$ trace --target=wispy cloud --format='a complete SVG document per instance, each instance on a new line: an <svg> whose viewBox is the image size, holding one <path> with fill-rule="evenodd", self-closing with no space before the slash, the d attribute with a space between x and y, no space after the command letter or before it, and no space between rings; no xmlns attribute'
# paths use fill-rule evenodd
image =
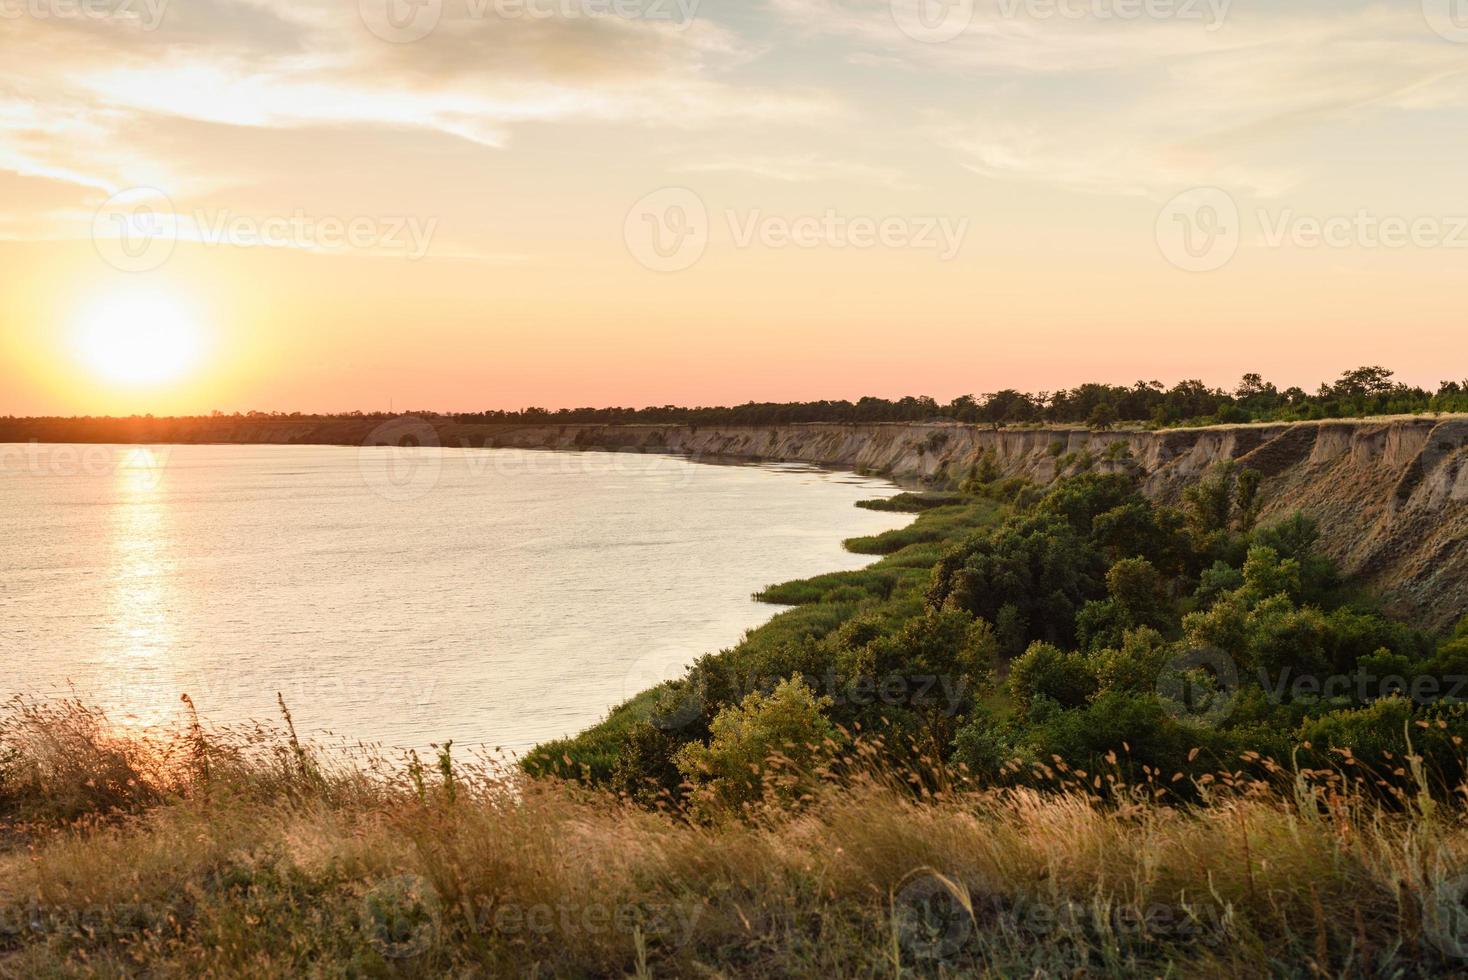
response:
<svg viewBox="0 0 1468 980"><path fill-rule="evenodd" d="M848 181L868 185L895 187L907 186L911 182L897 169L854 161L834 159L812 154L782 156L753 154L745 156L720 158L683 164L674 168L677 173L736 173L789 183Z"/></svg>
<svg viewBox="0 0 1468 980"><path fill-rule="evenodd" d="M313 0L292 4L231 0L167 3L154 30L133 19L23 17L0 20L6 62L0 69L0 170L75 184L94 205L99 193L137 185L158 186L180 197L255 178L248 168L217 157L206 171L181 166L169 149L137 138L145 132L157 135L175 121L262 130L350 127L379 129L386 140L413 130L448 135L479 147L504 148L519 125L588 123L675 127L682 130L813 118L831 111L827 94L733 85L719 73L756 55L735 34L704 20L681 25L613 17L499 18L492 7L447 6L435 31L413 44L386 43L366 28L356 4ZM40 214L35 203L7 197L9 207Z"/></svg>
<svg viewBox="0 0 1468 980"><path fill-rule="evenodd" d="M1235 0L1222 22L1159 19L1124 21L1035 16L1023 0L979 0L967 28L944 43L920 43L900 28L889 0L777 0L725 22L704 13L686 24L615 17L496 18L492 7L448 0L432 33L414 43L388 44L367 28L357 4L328 0L171 0L153 31L137 19L0 18L0 182L25 191L3 194L3 227L11 234L74 221L117 188L161 186L181 202L230 189L258 198L280 181L272 159L282 132L318 148L352 146L355 169L406 167L404 145L431 147L434 160L513 151L522 134L604 127L678 135L659 166L664 173L717 173L782 184L844 182L888 190L933 186L962 173L1112 194L1161 196L1184 186L1213 182L1268 197L1310 180L1322 162L1279 146L1317 127L1363 126L1392 113L1460 112L1468 102L1468 46L1446 43L1426 27L1417 4L1283 8ZM402 194L411 181L388 174L380 180Z"/></svg>
<svg viewBox="0 0 1468 980"><path fill-rule="evenodd" d="M1221 21L1040 16L1022 0L981 0L965 30L943 43L920 43L897 27L890 3L873 0L772 0L772 7L793 29L843 42L846 61L923 79L934 97L920 128L935 143L956 152L968 169L990 177L1050 182L1097 192L1152 193L1188 183L1223 181L1263 194L1277 193L1308 176L1308 161L1275 159L1267 140L1324 125L1350 125L1391 110L1421 111L1468 105L1468 52L1429 31L1418 3L1357 8L1282 9L1234 2Z"/></svg>

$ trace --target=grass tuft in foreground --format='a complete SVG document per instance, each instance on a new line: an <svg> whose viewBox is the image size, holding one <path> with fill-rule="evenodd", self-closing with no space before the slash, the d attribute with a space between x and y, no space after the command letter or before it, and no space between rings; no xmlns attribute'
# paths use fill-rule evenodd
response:
<svg viewBox="0 0 1468 980"><path fill-rule="evenodd" d="M582 787L443 756L436 763L324 760L283 731L222 732L198 726L136 739L116 736L97 713L68 703L12 706L0 728L0 812L7 848L0 852L0 974L19 976L756 976L1422 976L1460 973L1468 962L1468 831L1453 797L1430 803L1427 774L1379 775L1394 791L1369 790L1347 768L1302 772L1269 764L1267 781L1220 772L1195 783L1195 805L1159 804L1169 773L1128 786L1124 767L1079 775L1058 762L1049 788L978 789L944 766L894 774L879 736L861 734L792 781L766 778L767 797L695 820ZM1107 786L1106 800L1088 789L1094 776Z"/></svg>

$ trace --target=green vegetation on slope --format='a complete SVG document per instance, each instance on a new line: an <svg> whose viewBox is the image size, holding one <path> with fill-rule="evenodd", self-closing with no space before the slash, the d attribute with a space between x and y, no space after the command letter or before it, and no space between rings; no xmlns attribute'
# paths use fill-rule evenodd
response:
<svg viewBox="0 0 1468 980"><path fill-rule="evenodd" d="M641 695L582 736L543 746L526 759L527 770L608 786L648 804L756 800L765 790L759 779L731 778L728 761L748 769L751 749L769 749L759 718L776 704L781 718L805 717L804 737L779 739L804 767L839 756L843 742L858 733L882 733L890 766L915 767L919 759L994 786L1025 786L1052 778L1055 760L1092 774L1124 757L1130 782L1162 771L1180 780L1172 795L1195 796L1195 780L1222 767L1263 779L1268 757L1328 768L1348 749L1362 766L1396 768L1404 755L1419 754L1439 789L1450 790L1462 781L1456 740L1468 733L1468 624L1452 637L1436 638L1384 617L1316 550L1317 528L1303 516L1257 528L1258 474L1226 465L1188 491L1180 508L1161 507L1142 495L1132 477L1084 472L1042 489L1014 482L967 484L964 503L925 509L909 527L852 542L858 551L887 556L867 568L772 586L758 597L795 606L733 648L698 660L686 677ZM1430 726L1411 744L1406 730L1417 721Z"/></svg>
<svg viewBox="0 0 1468 980"><path fill-rule="evenodd" d="M649 724L655 716L664 727L685 719L691 732L706 732L716 707L729 703L736 691L746 694L772 686L799 670L791 666L793 651L806 650L844 626L859 611L880 609L892 619L919 611L932 566L945 544L927 534L927 528L944 528L954 536L995 521L1006 508L996 501L978 498L961 505L928 509L912 524L863 541L887 556L867 567L774 585L756 594L759 600L793 607L748 633L733 649L700 658L690 677L643 693L613 710L605 722L572 739L550 742L535 749L525 760L527 770L538 773L587 771L594 782L607 782L616 771L636 781L644 764L633 760L655 743L671 752L675 747L659 738L662 729ZM645 765L670 766L670 758L666 752L658 761L649 760ZM672 769L663 774L673 779Z"/></svg>
<svg viewBox="0 0 1468 980"><path fill-rule="evenodd" d="M990 499L974 498L961 505L925 509L913 524L869 538L856 539L866 552L886 556L864 569L826 574L770 586L755 595L761 601L794 607L748 633L734 648L699 659L686 678L643 693L613 710L605 722L574 738L542 744L524 762L529 772L588 775L592 782L603 783L619 772L624 779L639 780L644 766L661 767L663 776L676 782L676 772L669 767L679 732L691 737L706 735L718 709L802 671L802 666L819 667L824 657L819 645L860 613L885 619L892 625L920 610L933 563L945 547L943 535L957 537L998 520L1006 506ZM644 763L632 761L645 750L658 752L658 758Z"/></svg>

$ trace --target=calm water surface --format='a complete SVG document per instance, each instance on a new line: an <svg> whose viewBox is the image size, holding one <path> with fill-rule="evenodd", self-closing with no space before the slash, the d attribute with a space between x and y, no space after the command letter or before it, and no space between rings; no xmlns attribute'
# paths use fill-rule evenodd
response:
<svg viewBox="0 0 1468 980"><path fill-rule="evenodd" d="M281 691L303 733L401 747L445 740L517 751L597 722L609 707L724 646L778 610L749 600L749 593L769 583L868 563L840 548L841 539L903 525L909 518L857 509L855 501L896 492L888 482L791 466L718 466L663 456L499 450L410 450L272 446L68 447L0 445L0 662L7 695L75 692L123 724L148 725L177 721L186 691L211 723L276 719L275 693Z"/></svg>

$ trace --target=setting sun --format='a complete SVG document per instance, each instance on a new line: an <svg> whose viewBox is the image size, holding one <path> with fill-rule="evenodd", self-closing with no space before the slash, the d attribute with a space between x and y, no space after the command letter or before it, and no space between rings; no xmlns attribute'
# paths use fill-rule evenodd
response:
<svg viewBox="0 0 1468 980"><path fill-rule="evenodd" d="M84 309L78 319L75 334L75 348L80 360L102 379L124 385L148 385L177 380L199 363L205 342L199 324L177 297L162 292L139 289L103 296Z"/></svg>

